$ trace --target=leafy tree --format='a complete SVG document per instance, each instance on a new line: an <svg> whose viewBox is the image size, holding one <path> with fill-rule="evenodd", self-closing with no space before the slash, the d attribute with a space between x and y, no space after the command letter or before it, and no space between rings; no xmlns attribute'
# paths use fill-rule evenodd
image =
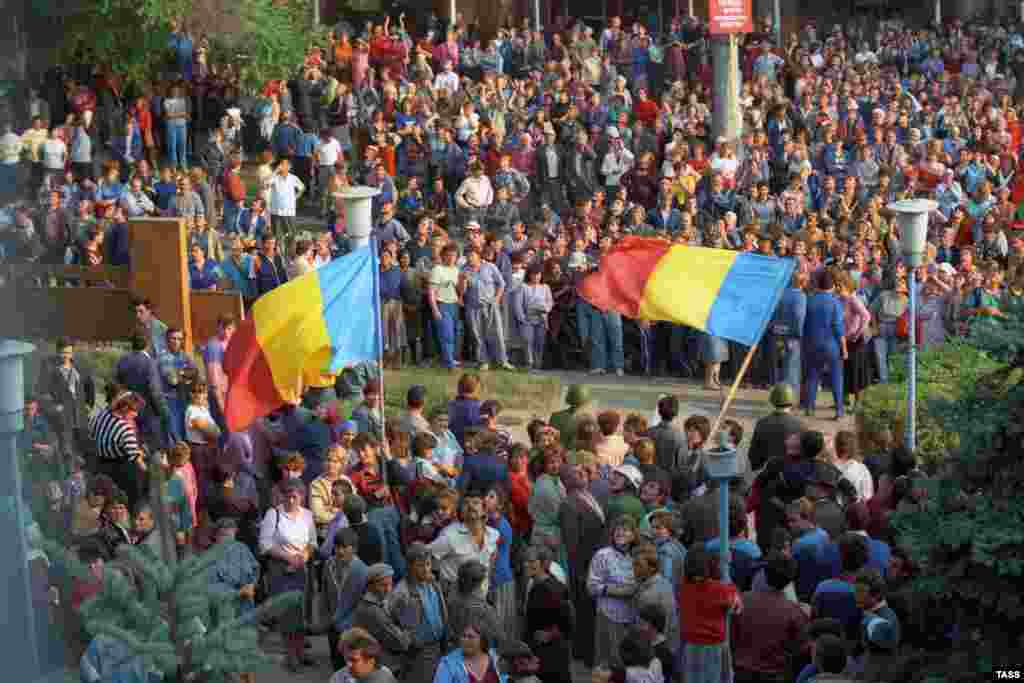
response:
<svg viewBox="0 0 1024 683"><path fill-rule="evenodd" d="M923 595L940 600L957 625L953 649L926 680L974 681L996 668L1018 666L1024 630L1024 499L1018 494L1024 487L1024 352L1024 302L1017 300L1004 307L1007 318L977 322L967 342L997 366L982 371L983 364L969 364L952 370L953 398L932 400L927 409L946 429L958 435L957 446L950 452L940 475L928 483L929 495L918 509L898 513L894 518L899 544L907 549L922 571L914 588Z"/></svg>
<svg viewBox="0 0 1024 683"><path fill-rule="evenodd" d="M182 22L195 34L205 34L211 40L212 60L233 64L240 69L244 86L256 88L267 79L288 77L302 60L313 34L309 28L309 10L306 0L197 0L98 0L94 2L78 2L60 10L63 40L60 47L63 57L110 65L130 83L140 84L165 71L171 60L168 41L172 27ZM57 3L53 0L32 0L37 4Z"/></svg>

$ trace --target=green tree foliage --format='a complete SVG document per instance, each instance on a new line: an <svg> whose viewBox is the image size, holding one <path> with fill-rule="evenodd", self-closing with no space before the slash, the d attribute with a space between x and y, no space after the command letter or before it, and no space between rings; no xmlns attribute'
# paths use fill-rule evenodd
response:
<svg viewBox="0 0 1024 683"><path fill-rule="evenodd" d="M211 41L212 61L233 64L239 69L245 86L255 88L268 79L288 77L302 61L306 50L315 36L310 30L309 9L306 0L197 0L99 0L89 3L80 3L63 12L63 40L61 51L65 58L82 59L98 64L108 64L131 83L138 85L166 71L173 58L167 44L172 27L182 20L194 35L205 34Z"/></svg>
<svg viewBox="0 0 1024 683"><path fill-rule="evenodd" d="M158 558L133 546L120 546L117 561L108 566L102 591L81 606L83 622L90 636L106 636L123 642L133 654L144 657L147 667L164 673L166 681L187 680L192 673L203 675L203 680L222 680L229 674L245 671L257 671L270 662L259 648L257 625L261 620L279 614L302 599L300 592L274 596L248 614L237 616L236 596L219 595L209 589L209 568L222 558L225 546L217 544L207 552L169 566ZM84 576L88 570L73 556L54 544L48 544L49 554L63 556L73 575Z"/></svg>
<svg viewBox="0 0 1024 683"><path fill-rule="evenodd" d="M931 398L927 412L949 432L957 436L956 446L949 451L940 475L929 483L929 497L917 509L900 512L893 518L900 545L906 548L923 572L915 588L928 597L940 599L954 617L960 631L949 658L932 680L980 680L979 676L996 668L1018 665L1024 630L1024 499L1019 494L1024 486L1024 389L1021 379L1024 368L1024 303L1016 301L1006 305L1007 318L975 323L967 343L977 354L961 353L978 361L943 367L949 374L950 398Z"/></svg>
<svg viewBox="0 0 1024 683"><path fill-rule="evenodd" d="M935 471L942 463L948 454L959 446L960 436L956 430L950 430L933 409L933 405L943 406L959 395L962 377L978 377L995 371L1001 367L1001 363L984 350L967 341L953 340L948 343L917 354L917 402L916 411L918 453L926 470ZM890 358L890 383L876 384L866 390L857 410L859 428L870 433L880 426L888 426L896 438L901 439L904 432L906 413L906 354L897 354Z"/></svg>

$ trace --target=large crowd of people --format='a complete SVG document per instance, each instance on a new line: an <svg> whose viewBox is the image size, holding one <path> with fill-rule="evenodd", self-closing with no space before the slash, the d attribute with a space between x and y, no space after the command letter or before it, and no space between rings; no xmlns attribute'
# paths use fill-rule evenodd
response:
<svg viewBox="0 0 1024 683"><path fill-rule="evenodd" d="M26 404L29 427L22 442L35 526L74 549L93 574L61 586L66 631L83 655L83 680L94 683L125 661L122 646L100 643L75 619L79 606L100 590L124 543L161 551L146 493L149 468L164 467L178 554L202 553L216 543L238 544L212 571L211 585L237 594L240 610L267 596L298 589L311 597L276 622L293 672L308 664L307 637L328 633L336 682L491 683L507 678L568 681L576 659L592 669L595 682L911 680L899 664L905 652L949 637L909 608L903 588L914 570L886 522L892 509L915 504L917 463L885 433L824 435L807 429L793 411L814 414L820 384L830 384L837 420L872 382L888 382L888 358L915 324L923 346L943 344L1024 291L1024 239L1016 216L1024 185L1015 174L1022 131L1015 99L1024 83L1024 37L1017 29L954 22L920 29L896 23L806 26L773 48L770 22L741 40L743 130L738 140L712 136L709 36L699 20L674 18L664 29L613 17L600 30L563 20L544 30L507 26L487 41L461 20L412 36L402 17L356 30L343 24L286 79L243 94L235 65L208 63L202 27L178 22L169 40L177 71L130 90L107 64L52 69L26 99L24 120L0 121L0 256L6 264L128 265L127 220L155 214L188 221L191 288L236 291L248 302L347 253L345 187L375 186L373 238L379 246L386 363L501 370L546 368L698 376L712 389L736 374L746 348L684 326L625 319L577 297L577 285L626 234L794 259L798 266L747 375L753 384L772 388L773 410L746 441L739 423L726 421L728 437L745 455L729 516L732 583L719 580L715 499L701 465L712 422L705 415L680 416L678 398L663 398L653 425L642 415L593 410L583 386L569 389L569 409L529 424L530 443L513 442L498 426L499 401L482 399L478 374L462 374L456 397L428 415L426 389L414 386L400 416L381 416L378 369L361 365L307 388L304 400L232 434L222 420L228 384L222 361L236 321L224 317L198 359L182 352L183 332L163 324L148 301L136 302L138 329L101 400L71 341L60 340ZM907 320L907 275L890 202L911 197L935 198L926 261L917 271L919 319ZM5 286L74 286L74 280L25 280L12 269Z"/></svg>

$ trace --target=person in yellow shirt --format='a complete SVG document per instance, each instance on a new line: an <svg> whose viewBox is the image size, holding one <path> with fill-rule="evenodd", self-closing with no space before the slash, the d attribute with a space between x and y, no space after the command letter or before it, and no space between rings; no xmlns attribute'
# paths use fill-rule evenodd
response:
<svg viewBox="0 0 1024 683"><path fill-rule="evenodd" d="M43 173L41 150L42 146L49 138L47 123L42 117L37 116L32 119L31 127L22 134L22 142L27 159L31 166L31 172L30 181L33 188L37 187L42 183Z"/></svg>

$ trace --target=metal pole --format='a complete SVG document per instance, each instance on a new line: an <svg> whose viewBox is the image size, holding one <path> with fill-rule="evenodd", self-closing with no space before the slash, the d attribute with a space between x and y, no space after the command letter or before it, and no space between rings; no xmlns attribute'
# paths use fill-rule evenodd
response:
<svg viewBox="0 0 1024 683"><path fill-rule="evenodd" d="M908 283L909 297L908 308L909 328L908 332L909 350L907 356L907 377L906 400L905 445L912 453L916 447L916 357L917 295L916 268L923 264L927 240L929 217L938 207L936 200L902 200L889 204L888 208L895 213L900 232L902 253L908 269Z"/></svg>
<svg viewBox="0 0 1024 683"><path fill-rule="evenodd" d="M321 11L320 2L322 0L313 0L312 4L313 14L313 26L315 30L320 24L320 15Z"/></svg>
<svg viewBox="0 0 1024 683"><path fill-rule="evenodd" d="M10 497L13 519L0 511L0 525L7 525L4 536L13 539L13 553L4 553L1 564L6 594L6 643L9 653L3 665L10 680L32 681L43 673L39 649L36 608L33 602L32 582L28 562L29 544L27 534L28 512L25 508L17 438L24 428L24 381L23 358L34 351L33 345L4 339L0 344L0 456L7 462L8 476L0 476L0 499Z"/></svg>
<svg viewBox="0 0 1024 683"><path fill-rule="evenodd" d="M688 0L688 16L692 18L693 17L695 16L694 9L694 0Z"/></svg>
<svg viewBox="0 0 1024 683"><path fill-rule="evenodd" d="M719 533L720 567L721 581L730 582L730 560L729 511L729 480L725 478L720 478L718 484L719 508Z"/></svg>
<svg viewBox="0 0 1024 683"><path fill-rule="evenodd" d="M541 0L534 0L533 6L534 12L534 31L541 31Z"/></svg>
<svg viewBox="0 0 1024 683"><path fill-rule="evenodd" d="M739 105L740 82L738 48L735 35L731 34L727 36L716 36L712 38L713 74L713 94L712 133L715 138L722 136L732 143L738 140L742 131L742 121Z"/></svg>
<svg viewBox="0 0 1024 683"><path fill-rule="evenodd" d="M912 454L916 450L916 361L917 341L916 337L917 317L916 267L911 266L909 270L909 330L908 334L909 344L909 352L907 358L908 367L907 372L908 379L907 392L906 424L905 445Z"/></svg>
<svg viewBox="0 0 1024 683"><path fill-rule="evenodd" d="M779 48L783 48L782 26L781 13L781 0L773 0L773 24L776 46Z"/></svg>
<svg viewBox="0 0 1024 683"><path fill-rule="evenodd" d="M934 21L937 26L941 26L942 22L942 0L934 0Z"/></svg>

